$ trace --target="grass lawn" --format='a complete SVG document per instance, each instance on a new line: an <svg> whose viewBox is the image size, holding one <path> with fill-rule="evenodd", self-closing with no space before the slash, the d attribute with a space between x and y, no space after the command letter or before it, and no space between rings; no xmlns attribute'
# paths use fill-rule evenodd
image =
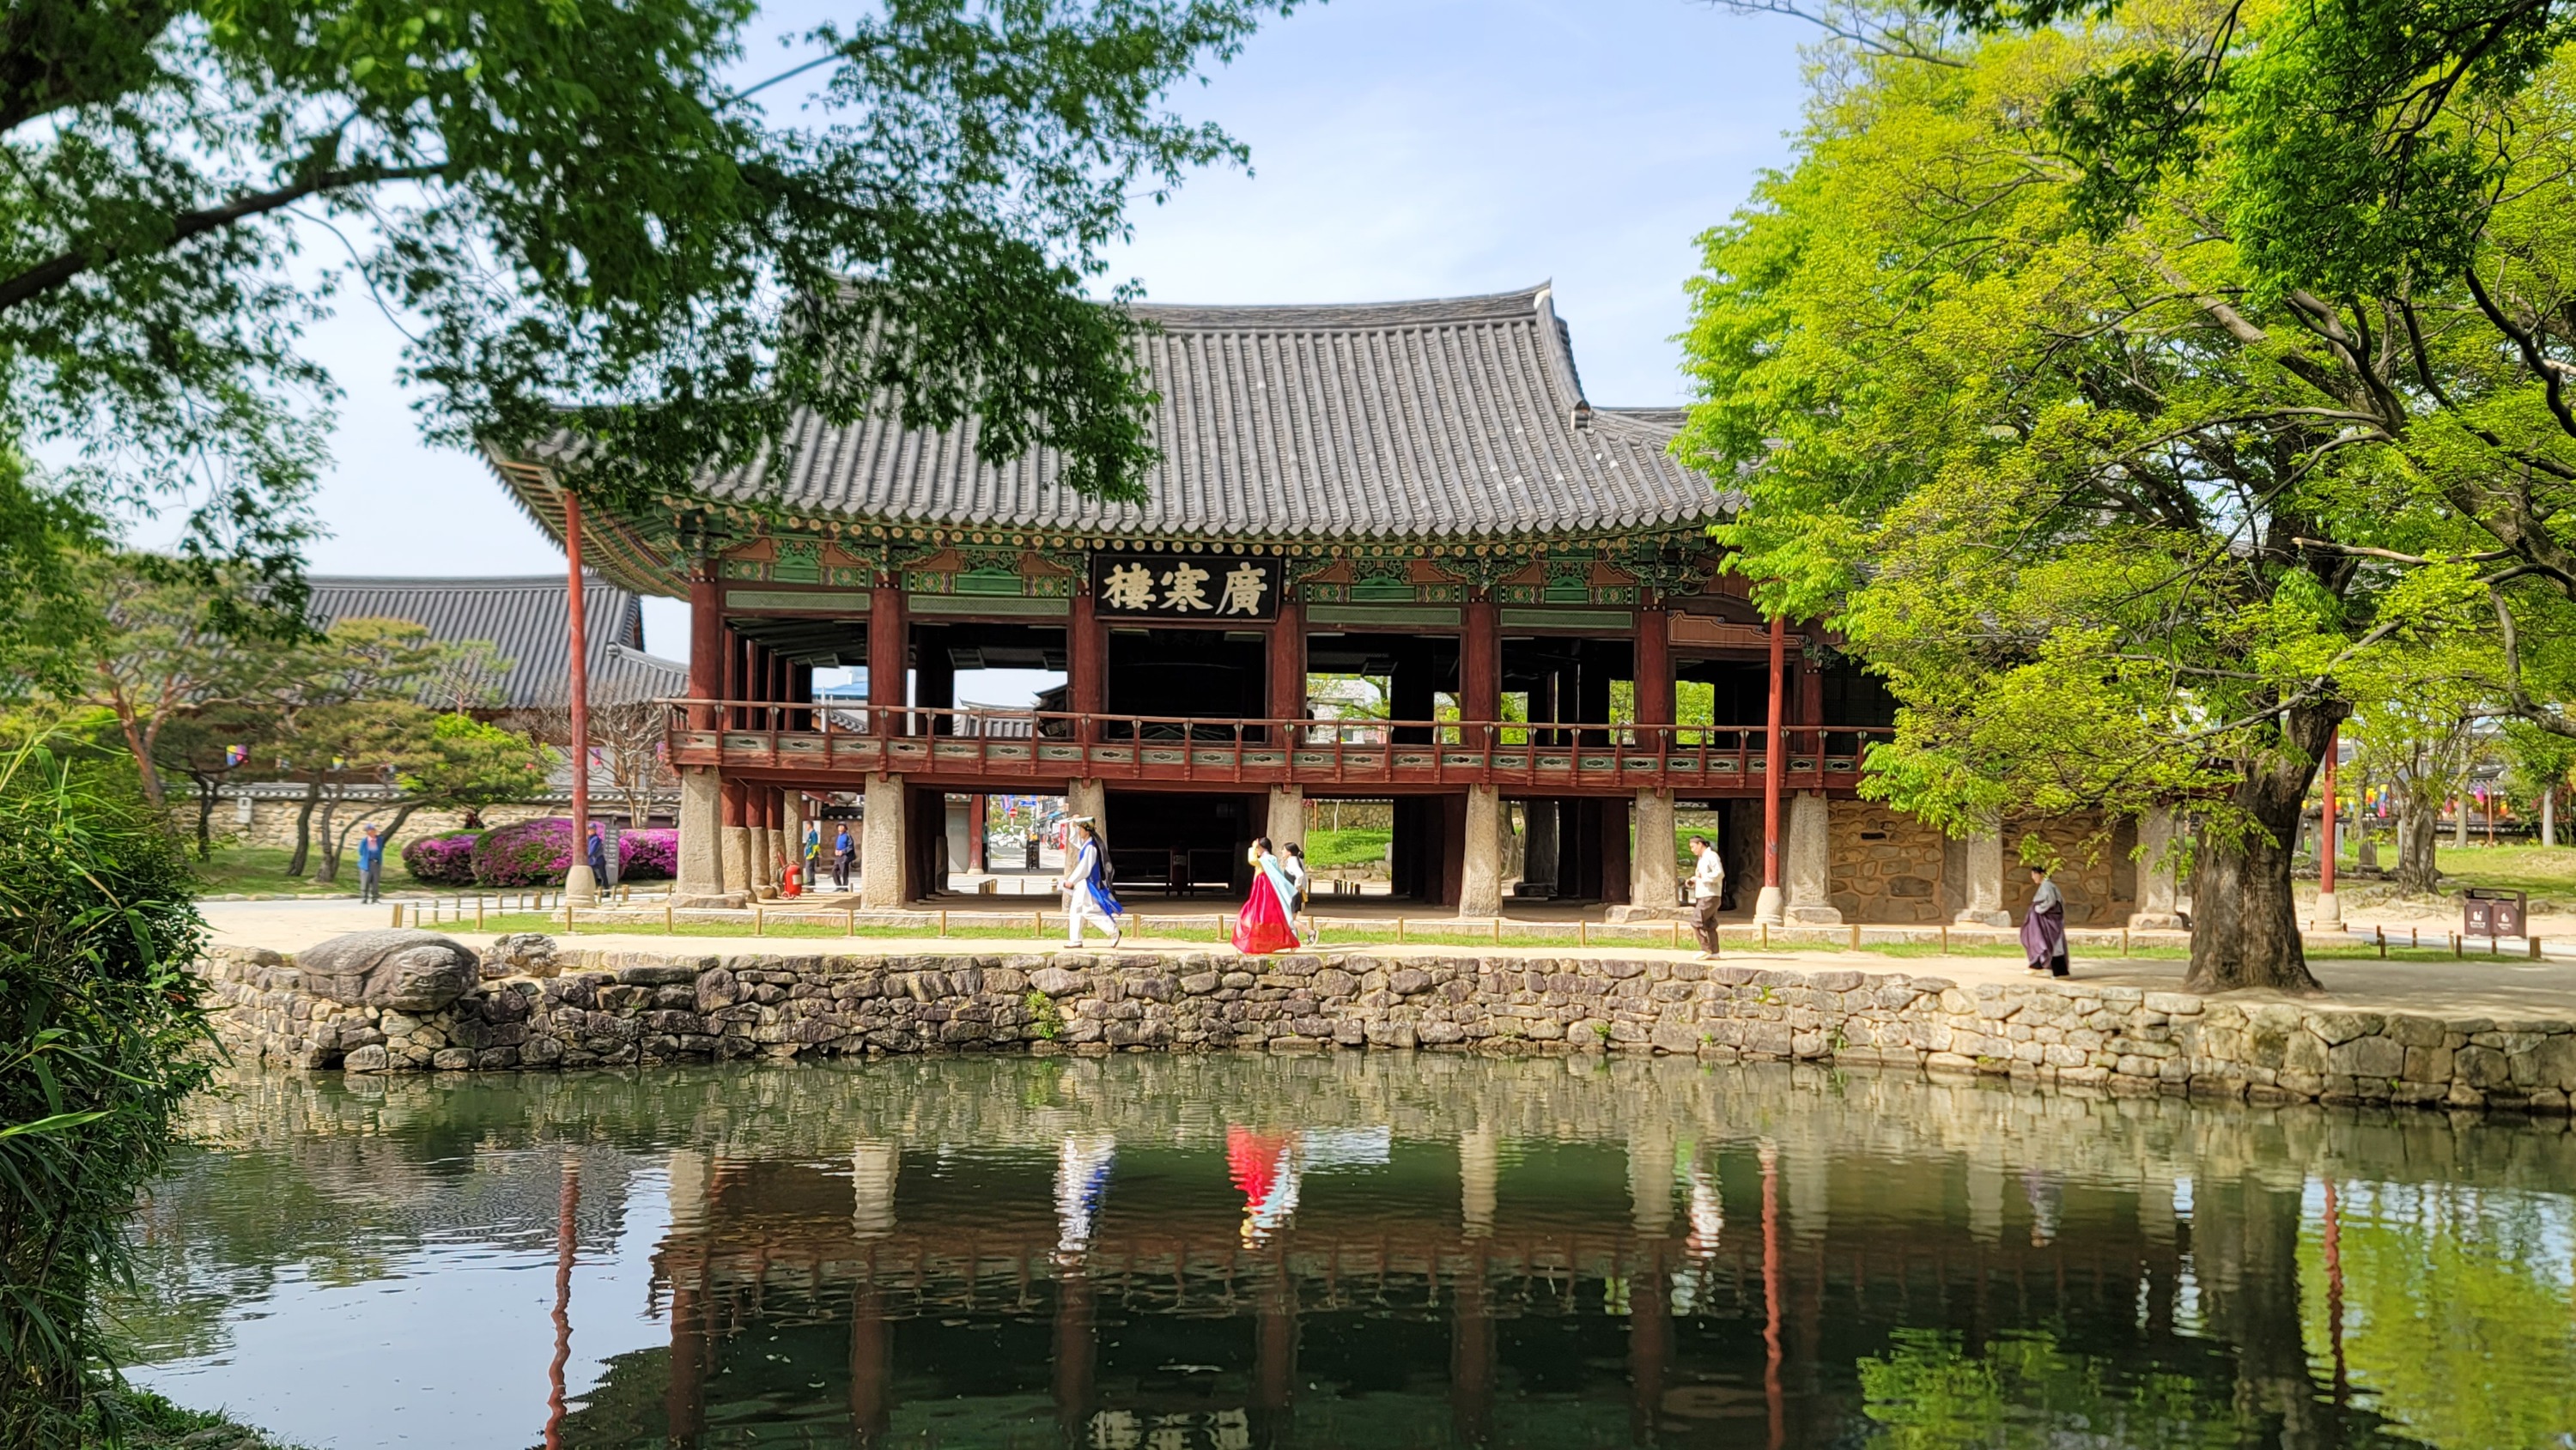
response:
<svg viewBox="0 0 2576 1450"><path fill-rule="evenodd" d="M276 894L355 895L356 884L354 859L344 855L341 886L321 887L284 871L292 852L284 848L236 845L216 847L208 861L193 862L203 883L202 894ZM397 871L389 873L388 885L409 883L408 876Z"/></svg>
<svg viewBox="0 0 2576 1450"><path fill-rule="evenodd" d="M2576 848L2513 845L2454 847L2444 844L2437 849L2437 863L2443 874L2441 885L2451 893L2469 887L2527 891L2534 899L2576 900ZM2393 852L2382 850L2382 862L2393 862Z"/></svg>
<svg viewBox="0 0 2576 1450"><path fill-rule="evenodd" d="M1334 869L1381 864L1392 838L1390 829L1350 828L1341 830L1309 830L1303 842L1310 869Z"/></svg>

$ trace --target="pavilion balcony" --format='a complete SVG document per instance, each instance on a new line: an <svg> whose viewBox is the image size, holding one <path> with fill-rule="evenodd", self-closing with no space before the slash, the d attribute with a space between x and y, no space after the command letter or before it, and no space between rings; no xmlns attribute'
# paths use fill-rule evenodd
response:
<svg viewBox="0 0 2576 1450"><path fill-rule="evenodd" d="M933 780L1035 783L1076 779L1178 787L1291 785L1320 790L1420 791L1486 785L1541 794L1618 793L1653 788L1717 796L1761 794L1771 765L1763 726L1211 718L683 699L669 701L668 756L673 764L821 786L888 773ZM1894 732L1877 727L1799 725L1784 727L1781 786L1793 790L1847 790L1857 785L1866 749Z"/></svg>

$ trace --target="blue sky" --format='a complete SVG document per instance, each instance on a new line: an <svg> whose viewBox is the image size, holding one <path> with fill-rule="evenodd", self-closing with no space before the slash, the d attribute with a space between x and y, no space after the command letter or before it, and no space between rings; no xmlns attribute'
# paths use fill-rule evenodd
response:
<svg viewBox="0 0 2576 1450"><path fill-rule="evenodd" d="M1610 405L1672 404L1687 398L1672 337L1686 321L1682 285L1697 261L1693 238L1742 203L1761 168L1783 162L1802 96L1797 48L1813 34L1795 21L1735 16L1695 0L1344 0L1308 8L1256 35L1233 65L1175 97L1186 114L1216 120L1252 148L1252 171L1201 173L1167 206L1139 208L1133 241L1117 250L1110 277L1140 279L1152 301L1257 303L1363 301L1501 291L1553 278L1590 397ZM355 292L311 342L347 391L332 467L318 505L333 535L313 546L311 566L320 573L503 574L559 570L562 557L473 458L420 445L406 397L393 381L401 336ZM685 654L685 610L675 601L648 602L648 644L657 654ZM837 7L799 3L773 6L763 22L775 33L797 32ZM767 75L783 53L763 42L744 63L747 75Z"/></svg>

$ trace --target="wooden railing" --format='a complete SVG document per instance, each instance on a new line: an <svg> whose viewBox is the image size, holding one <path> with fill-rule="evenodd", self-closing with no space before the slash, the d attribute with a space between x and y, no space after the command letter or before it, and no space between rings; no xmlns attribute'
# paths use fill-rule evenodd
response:
<svg viewBox="0 0 2576 1450"><path fill-rule="evenodd" d="M682 699L670 701L669 758L678 765L809 773L820 779L886 772L932 776L1005 776L1210 784L1425 787L1478 784L1594 789L1704 786L1716 794L1758 793L1770 767L1762 726L1221 718ZM1783 786L1813 789L1856 782L1868 745L1893 733L1876 727L1798 725L1784 729Z"/></svg>

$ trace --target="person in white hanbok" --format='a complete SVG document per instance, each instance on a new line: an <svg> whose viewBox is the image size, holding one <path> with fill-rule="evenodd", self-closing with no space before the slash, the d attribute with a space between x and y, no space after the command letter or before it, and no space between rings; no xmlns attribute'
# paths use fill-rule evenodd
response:
<svg viewBox="0 0 2576 1450"><path fill-rule="evenodd" d="M1279 865L1289 884L1290 892L1286 904L1291 926L1302 942L1311 945L1316 938L1306 914L1311 887L1307 866L1300 843L1288 843L1278 855Z"/></svg>
<svg viewBox="0 0 2576 1450"><path fill-rule="evenodd" d="M1109 887L1105 866L1105 856L1092 823L1086 820L1072 822L1067 838L1068 850L1064 874L1057 884L1063 895L1067 924L1067 946L1078 947L1083 944L1085 922L1095 922L1107 934L1113 947L1119 946L1124 936L1120 919L1124 911Z"/></svg>

